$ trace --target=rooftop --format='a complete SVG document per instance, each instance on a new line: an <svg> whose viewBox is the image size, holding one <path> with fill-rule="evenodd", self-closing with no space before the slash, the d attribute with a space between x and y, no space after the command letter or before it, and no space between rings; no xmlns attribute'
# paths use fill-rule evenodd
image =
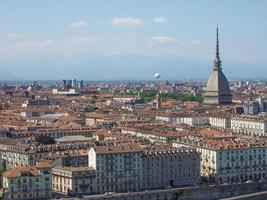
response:
<svg viewBox="0 0 267 200"><path fill-rule="evenodd" d="M35 167L24 167L18 166L20 167L16 167L10 170L3 173L3 176L8 178L12 178L19 177L24 173L28 173L30 177L31 176L38 176L40 175L40 171Z"/></svg>
<svg viewBox="0 0 267 200"><path fill-rule="evenodd" d="M96 170L92 167L64 167L58 166L53 169L57 169L71 172L81 172L90 171L94 172Z"/></svg>
<svg viewBox="0 0 267 200"><path fill-rule="evenodd" d="M107 154L124 153L129 153L142 152L143 149L142 148L139 144L135 143L130 143L128 144L124 143L126 144L121 144L113 146L98 146L94 147L96 154Z"/></svg>

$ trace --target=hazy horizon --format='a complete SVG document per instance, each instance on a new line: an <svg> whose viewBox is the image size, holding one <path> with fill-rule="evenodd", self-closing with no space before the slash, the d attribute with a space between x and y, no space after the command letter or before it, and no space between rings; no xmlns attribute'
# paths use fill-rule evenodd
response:
<svg viewBox="0 0 267 200"><path fill-rule="evenodd" d="M87 80L153 80L153 74L160 72L163 80L207 80L213 68L212 62L215 54L215 31L217 24L219 25L220 47L223 71L229 80L234 79L263 79L267 68L267 25L265 8L267 7L267 1L257 0L215 1L209 0L197 1L191 0L187 1L133 0L124 1L116 0L105 1L103 0L93 1L75 0L77 1L60 0L56 1L48 0L44 2L29 0L15 1L0 2L0 80L56 80L73 78Z"/></svg>

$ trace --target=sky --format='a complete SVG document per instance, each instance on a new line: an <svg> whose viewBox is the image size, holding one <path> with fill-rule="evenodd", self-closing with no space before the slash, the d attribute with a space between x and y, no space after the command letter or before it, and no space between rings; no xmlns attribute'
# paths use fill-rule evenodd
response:
<svg viewBox="0 0 267 200"><path fill-rule="evenodd" d="M229 79L266 78L267 62L267 0L261 0L124 0L48 0L44 1L28 0L0 0L0 79L54 80L59 79L108 80L152 80L155 73L160 73L163 79L170 80L207 79L213 67L212 62L215 55L216 26L219 25L220 48L223 71Z"/></svg>

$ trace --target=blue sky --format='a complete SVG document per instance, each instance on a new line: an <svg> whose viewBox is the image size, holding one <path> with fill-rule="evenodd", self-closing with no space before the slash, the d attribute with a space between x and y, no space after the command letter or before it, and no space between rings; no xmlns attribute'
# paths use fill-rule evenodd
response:
<svg viewBox="0 0 267 200"><path fill-rule="evenodd" d="M137 80L152 79L155 72L161 72L163 79L206 79L212 69L212 62L215 52L215 33L216 25L219 25L221 52L225 74L230 78L263 78L267 67L266 63L267 59L267 1L263 0L158 0L50 0L43 1L28 0L8 0L0 2L0 79L16 78L21 79L50 79L73 78L90 80L117 79L133 79Z"/></svg>

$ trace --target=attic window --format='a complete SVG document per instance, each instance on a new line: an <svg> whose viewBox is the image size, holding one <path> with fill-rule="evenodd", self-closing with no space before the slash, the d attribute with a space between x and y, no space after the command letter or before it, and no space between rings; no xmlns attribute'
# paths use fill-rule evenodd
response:
<svg viewBox="0 0 267 200"><path fill-rule="evenodd" d="M21 176L29 176L29 173L27 172L21 172Z"/></svg>

